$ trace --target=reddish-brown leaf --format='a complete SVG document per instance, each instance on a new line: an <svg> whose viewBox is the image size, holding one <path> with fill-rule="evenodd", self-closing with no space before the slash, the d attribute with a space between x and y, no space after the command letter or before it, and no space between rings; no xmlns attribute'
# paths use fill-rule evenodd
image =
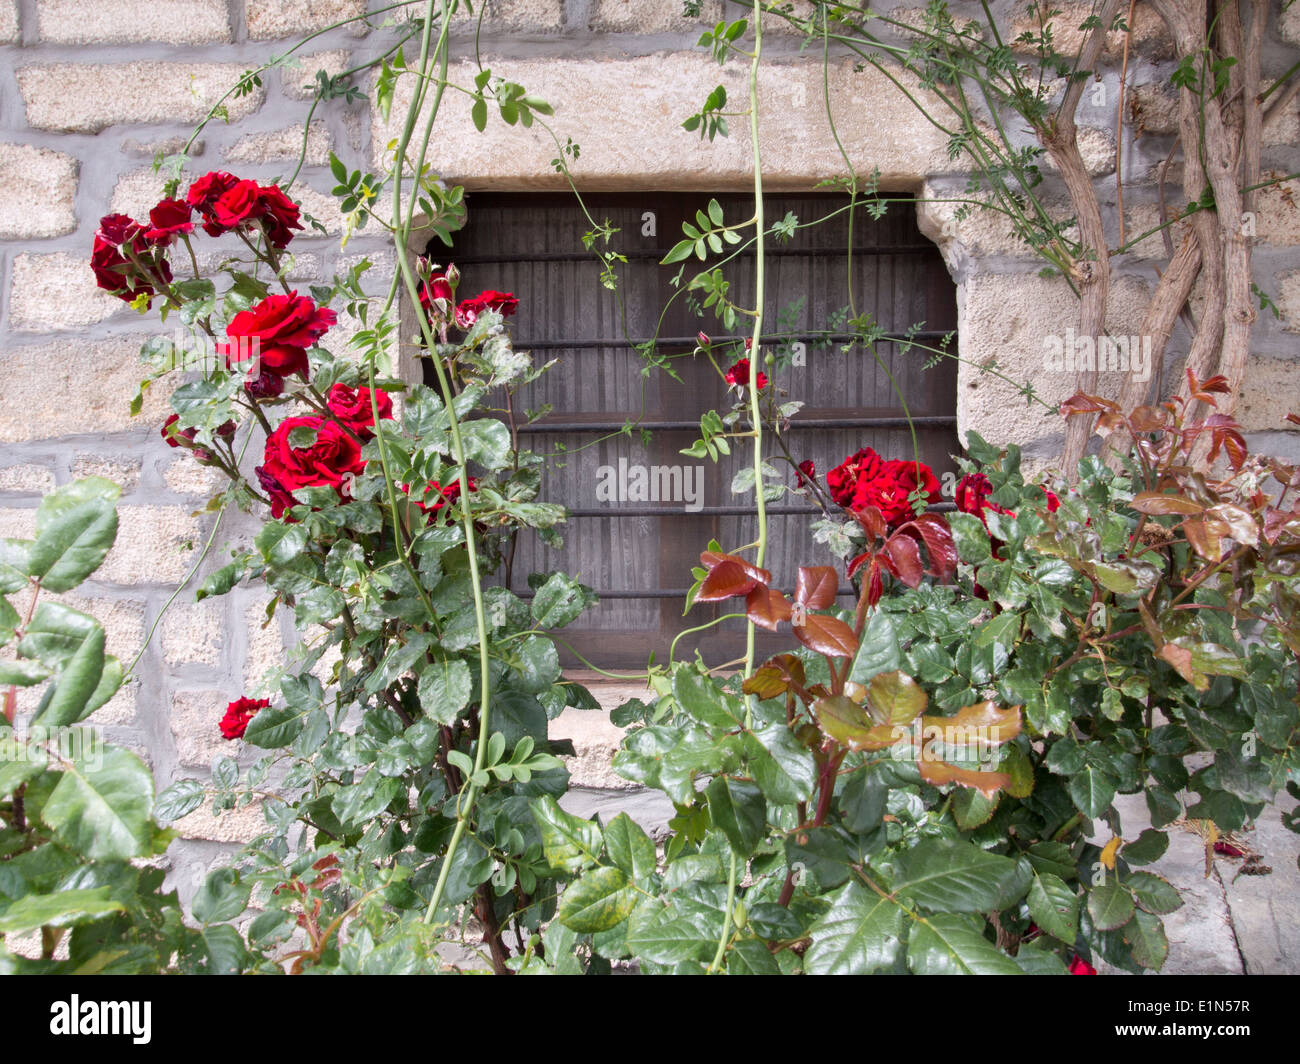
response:
<svg viewBox="0 0 1300 1064"><path fill-rule="evenodd" d="M776 631L780 622L790 620L793 612L791 604L784 594L778 590L759 585L753 588L749 593L746 600L747 619L772 631Z"/></svg>
<svg viewBox="0 0 1300 1064"><path fill-rule="evenodd" d="M772 574L767 570L756 567L738 555L709 551L705 551L700 556L701 564L710 570L722 562L731 562L740 566L755 583L770 585L772 581Z"/></svg>
<svg viewBox="0 0 1300 1064"><path fill-rule="evenodd" d="M874 506L868 506L861 509L852 511L852 515L864 529L867 533L870 540L884 537L888 531L888 525L879 509Z"/></svg>
<svg viewBox="0 0 1300 1064"><path fill-rule="evenodd" d="M712 568L695 597L696 602L710 602L719 601L739 595L746 595L757 586L757 581L739 564L730 560L720 562Z"/></svg>
<svg viewBox="0 0 1300 1064"><path fill-rule="evenodd" d="M1216 563L1223 559L1222 528L1217 522L1209 522L1199 517L1191 517L1186 520L1181 527L1184 534L1196 553L1207 560Z"/></svg>
<svg viewBox="0 0 1300 1064"><path fill-rule="evenodd" d="M747 694L752 694L763 700L774 698L788 690L788 683L781 669L771 664L767 664L757 669L753 675L742 684L742 691Z"/></svg>
<svg viewBox="0 0 1300 1064"><path fill-rule="evenodd" d="M1133 410L1129 417L1130 423L1134 430L1140 432L1154 432L1161 431L1166 425L1168 421L1168 413L1160 408L1149 406L1139 406Z"/></svg>
<svg viewBox="0 0 1300 1064"><path fill-rule="evenodd" d="M923 734L928 738L940 738L947 746L979 747L1000 745L1014 738L1021 732L1021 706L1002 708L987 700L963 708L950 717L926 716L922 718Z"/></svg>
<svg viewBox="0 0 1300 1064"><path fill-rule="evenodd" d="M1139 512L1150 515L1198 515L1205 509L1202 505L1185 496L1151 491L1144 491L1135 496L1130 505Z"/></svg>
<svg viewBox="0 0 1300 1064"><path fill-rule="evenodd" d="M918 762L921 778L934 787L952 783L978 790L987 798L991 798L1000 790L1010 785L1011 779L1008 774L992 771L983 771L961 768L940 760L933 760L922 757Z"/></svg>
<svg viewBox="0 0 1300 1064"><path fill-rule="evenodd" d="M857 651L857 640L849 626L837 618L816 614L810 614L803 625L794 628L795 635L803 645L818 653L834 657L852 657Z"/></svg>
<svg viewBox="0 0 1300 1064"><path fill-rule="evenodd" d="M1089 413L1096 413L1108 409L1116 409L1118 405L1113 402L1097 396L1090 395L1080 392L1062 402L1059 409L1062 414L1068 417L1076 414Z"/></svg>
<svg viewBox="0 0 1300 1064"><path fill-rule="evenodd" d="M918 587L924 574L924 569L917 541L909 535L896 533L885 543L882 559L891 573L909 587L914 588Z"/></svg>
<svg viewBox="0 0 1300 1064"><path fill-rule="evenodd" d="M935 576L942 582L948 582L955 574L958 561L958 555L948 522L944 517L938 514L923 514L910 522L918 531L925 544L931 563L926 571Z"/></svg>
<svg viewBox="0 0 1300 1064"><path fill-rule="evenodd" d="M838 588L838 577L834 568L827 566L799 567L795 596L795 600L806 608L811 610L826 609L834 604Z"/></svg>
<svg viewBox="0 0 1300 1064"><path fill-rule="evenodd" d="M867 551L858 555L851 560L848 567L847 574L851 580L860 567L870 561L874 555L872 551Z"/></svg>

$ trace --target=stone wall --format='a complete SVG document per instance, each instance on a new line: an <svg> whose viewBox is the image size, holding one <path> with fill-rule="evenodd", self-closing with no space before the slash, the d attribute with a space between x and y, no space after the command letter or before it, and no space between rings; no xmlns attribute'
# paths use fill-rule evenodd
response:
<svg viewBox="0 0 1300 1064"><path fill-rule="evenodd" d="M213 602L193 603L193 581L165 608L214 533L212 516L198 513L214 487L209 474L157 436L167 406L160 388L149 392L140 417L127 416L141 371L134 352L160 325L95 288L87 262L97 219L113 210L143 216L162 186L150 163L156 153L179 151L194 125L246 70L285 53L296 39L383 5L369 0L0 0L0 414L0 535L29 535L40 494L87 473L105 475L123 485L119 544L80 599L107 624L112 652L130 661L156 627L131 684L101 716L108 734L147 755L162 786L182 776L205 777L213 758L228 752L215 729L222 708L283 660L280 617L265 625L264 598L252 587ZM680 0L488 0L481 48L485 64L555 104L555 132L582 145L574 175L590 189L741 189L749 186L749 146L742 135L709 143L679 127L718 81L743 96L740 66L717 67L695 44L702 27L741 10L725 0L705 0L699 19L682 18ZM1060 423L1028 409L1012 387L977 371L989 363L1056 399L1072 391L1072 378L1044 370L1043 336L1062 332L1076 312L1064 283L1039 277L1040 263L988 214L958 220L952 203L931 202L921 209L922 230L938 242L959 291L962 366L956 400L961 427L1000 442L1020 442L1041 462L1060 448ZM379 14L318 35L296 53L302 61L267 73L259 90L228 103L229 121L209 124L194 147L190 177L218 167L267 181L293 171L317 69L338 73L376 53L393 31ZM1242 419L1258 440L1296 457L1296 436L1283 431L1282 414L1300 406L1294 381L1300 322L1300 214L1294 181L1260 196L1254 252L1258 282L1283 315L1260 314ZM881 75L838 58L829 75L837 128L852 163L863 175L878 167L884 188L919 192L934 202L961 195L967 174L946 152L946 139ZM383 235L365 231L340 248L341 217L328 196L330 150L355 167L380 163L395 129L365 106L316 108L294 197L326 228L297 238L295 277L305 283L369 254L381 281L393 264ZM809 189L843 164L824 124L821 60L774 26L762 85L764 166L772 188ZM484 135L474 133L465 97L449 93L430 157L434 169L472 189L560 188L550 135L491 122ZM1142 134L1125 136L1122 165L1129 233L1142 231L1158 214L1152 176L1171 144L1170 49L1158 21L1139 3L1129 73L1142 115ZM212 860L260 827L253 809L214 816L204 808L178 825L187 841L172 850L178 884L187 895ZM1119 45L1108 49L1104 91L1087 93L1079 115L1086 158L1104 203L1113 204ZM1115 262L1114 325L1133 333L1164 256L1158 237ZM1265 132L1265 169L1285 174L1300 169L1300 116L1295 101ZM581 752L577 779L596 788L613 783L603 765L613 736L596 720L569 725ZM1264 73L1278 74L1293 62L1300 31L1299 4L1270 27ZM221 564L226 543L249 536L248 522L228 516L199 574ZM453 72L468 82L474 25L458 24ZM1090 5L1066 1L1057 39L1069 38ZM996 0L992 7L1014 36L1021 0ZM1112 205L1106 223L1117 241L1119 223ZM1183 351L1188 341L1180 326L1171 347ZM1047 194L1065 200L1049 172ZM404 81L391 114L402 112Z"/></svg>

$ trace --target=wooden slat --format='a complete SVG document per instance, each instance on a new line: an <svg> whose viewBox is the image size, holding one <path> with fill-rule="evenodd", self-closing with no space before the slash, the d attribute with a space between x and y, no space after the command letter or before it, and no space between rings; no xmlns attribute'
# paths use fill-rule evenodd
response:
<svg viewBox="0 0 1300 1064"><path fill-rule="evenodd" d="M701 319L679 297L659 319L674 290L668 280L677 270L637 256L621 266L618 293L600 286L597 262L589 260L536 261L536 256L579 251L590 224L569 195L479 193L469 197L469 221L451 256L439 245L429 249L436 262L460 256L477 261L463 268L462 295L489 288L515 292L521 302L511 332L545 342L614 337L720 335L725 331L710 311ZM664 504L664 517L576 518L564 529L565 545L556 551L525 535L516 549L513 584L523 589L528 572L565 569L596 588L630 592L689 586L691 566L710 537L733 547L755 538L754 517L686 513L682 504ZM518 407L554 406L553 420L695 420L708 409L728 406L725 386L705 360L689 358L690 348L666 348L681 382L660 373L643 376L639 357L626 345L545 349L536 353L538 364L555 357L556 365L518 397ZM775 374L775 385L806 404L799 417L899 416L905 403L913 416L951 416L955 411L956 363L948 359L925 371L926 353L883 342L872 352L809 349L806 364ZM892 334L923 322L926 329L952 330L956 323L955 291L936 249L929 255L908 250L925 243L909 210L894 204L879 222L860 209L854 221L853 246L881 253L854 255L852 275L855 309ZM717 507L742 501L730 493L731 476L750 461L743 447L717 465L679 454L698 433L663 430L646 447L637 436L594 441L592 434L562 433L530 436L525 442L536 450L564 452L546 464L542 497L582 510L602 506L595 495L598 468L625 461L647 465L703 465L703 503ZM799 230L785 248L796 250L840 249L833 254L781 255L768 258L767 332L784 316L796 331L823 330L849 301L846 213L823 225ZM698 607L683 620L680 601L620 598L605 600L564 633L584 655L602 665L639 666L653 649L661 660L674 633L729 611L725 605ZM609 247L629 251L671 246L685 221L708 202L708 195L646 193L588 196L593 216L620 229ZM812 459L822 473L864 445L892 458L913 455L912 434L902 428L838 428L791 433L795 460ZM772 517L767 566L788 584L799 565L828 562L824 549L813 543L806 516ZM958 448L953 426L917 428L920 458L942 476ZM765 206L769 220L793 211L803 222L842 205L844 199L811 194L772 196ZM725 661L741 652L743 625L732 621L704 636L699 645L710 660ZM752 302L752 260L727 269L733 299L742 306ZM728 220L752 215L752 196L719 195ZM763 635L760 649L777 650L789 637ZM644 212L655 212L656 235L642 236Z"/></svg>

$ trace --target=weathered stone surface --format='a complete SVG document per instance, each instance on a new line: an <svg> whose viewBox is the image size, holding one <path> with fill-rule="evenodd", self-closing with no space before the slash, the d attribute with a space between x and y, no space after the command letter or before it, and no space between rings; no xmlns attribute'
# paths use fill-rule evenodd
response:
<svg viewBox="0 0 1300 1064"><path fill-rule="evenodd" d="M18 86L25 103L28 123L35 128L67 132L94 133L118 123L178 122L195 123L204 118L216 101L238 82L245 68L239 64L191 64L170 62L144 61L120 64L32 64L17 70ZM229 98L226 103L231 121L241 119L260 107L265 91L257 89L241 99Z"/></svg>
<svg viewBox="0 0 1300 1064"><path fill-rule="evenodd" d="M226 159L231 162L243 162L259 164L275 161L292 161L296 163L302 151L303 131L301 124L284 129L270 132L249 134L243 137L227 150ZM323 165L328 163L331 144L329 133L323 122L312 122L307 134L306 153L304 161L306 165Z"/></svg>
<svg viewBox="0 0 1300 1064"><path fill-rule="evenodd" d="M704 0L699 18L685 18L682 14L683 6L680 0L595 0L589 22L590 28L598 32L643 33L696 30L705 25L711 27L724 18L725 3L720 0ZM773 19L765 23L765 27L780 20Z"/></svg>
<svg viewBox="0 0 1300 1064"><path fill-rule="evenodd" d="M55 483L54 472L45 466L27 464L10 466L0 469L0 491L42 495L53 490Z"/></svg>
<svg viewBox="0 0 1300 1064"><path fill-rule="evenodd" d="M120 584L174 584L183 578L198 556L202 544L199 520L191 516L189 506L125 505L118 506L119 529L116 543L97 574L97 579Z"/></svg>
<svg viewBox="0 0 1300 1064"><path fill-rule="evenodd" d="M961 357L958 372L957 416L960 435L972 429L993 443L1024 443L1064 433L1064 422L1056 412L1057 405L1077 390L1075 373L1048 370L1046 338L1064 338L1068 329L1077 328L1080 305L1063 280L1029 275L976 275L967 281L959 307ZM1112 335L1130 335L1138 331L1149 293L1144 281L1118 276L1111 281L1107 327ZM1117 393L1121 377L1115 373L1101 373L1101 394ZM1029 406L1018 390L1022 383L1031 383L1050 410L1036 402ZM992 364L1008 381L979 369Z"/></svg>
<svg viewBox="0 0 1300 1064"><path fill-rule="evenodd" d="M237 752L237 744L226 740L221 735L219 723L231 698L218 691L179 691L173 699L169 715L170 726L180 764L192 768L209 768L215 758L221 756L234 756Z"/></svg>
<svg viewBox="0 0 1300 1064"><path fill-rule="evenodd" d="M268 625L265 610L270 597L260 596L246 607L244 615L247 643L244 671L245 692L251 696L253 692L263 690L264 681L269 673L284 666L286 659L285 643L278 621L278 612ZM275 690L277 683L273 680L264 690Z"/></svg>
<svg viewBox="0 0 1300 1064"><path fill-rule="evenodd" d="M193 664L214 665L221 661L226 642L224 602L183 602L178 600L169 607L163 619L161 629L161 643L164 660L168 665Z"/></svg>
<svg viewBox="0 0 1300 1064"><path fill-rule="evenodd" d="M246 20L249 36L253 39L267 39L293 36L298 37L323 29L341 20L364 15L366 8L366 0L246 0ZM362 23L349 23L349 32L358 35L366 32Z"/></svg>
<svg viewBox="0 0 1300 1064"><path fill-rule="evenodd" d="M293 99L307 99L314 95L318 71L323 70L332 78L350 67L350 53L342 50L330 50L304 56L294 65L281 68L281 83L284 93Z"/></svg>
<svg viewBox="0 0 1300 1064"><path fill-rule="evenodd" d="M10 43L19 40L19 25L17 5L17 0L0 0L0 43Z"/></svg>
<svg viewBox="0 0 1300 1064"><path fill-rule="evenodd" d="M210 466L205 466L200 463L189 453L182 453L168 465L164 473L164 479L169 489L180 494L195 496L210 496L218 490L225 480L224 475L218 470Z"/></svg>
<svg viewBox="0 0 1300 1064"><path fill-rule="evenodd" d="M73 479L78 479L91 476L99 476L117 483L122 487L124 495L134 491L139 481L141 470L141 462L139 458L91 453L78 453L71 463Z"/></svg>
<svg viewBox="0 0 1300 1064"><path fill-rule="evenodd" d="M1138 135L1147 134L1168 135L1178 131L1179 104L1177 91L1166 84L1151 84L1133 85L1126 92L1126 132Z"/></svg>
<svg viewBox="0 0 1300 1064"><path fill-rule="evenodd" d="M1300 201L1296 198L1300 191L1300 180L1292 179L1256 191L1256 232L1261 244L1276 246L1291 246L1300 244Z"/></svg>
<svg viewBox="0 0 1300 1064"><path fill-rule="evenodd" d="M6 346L0 353L0 377L4 382L6 402L0 405L0 442L48 439L90 432L114 432L132 429L158 431L168 412L166 400L172 388L163 380L148 389L140 417L131 419L128 406L144 373L137 354L143 339L140 335L100 340L69 338L51 343Z"/></svg>
<svg viewBox="0 0 1300 1064"><path fill-rule="evenodd" d="M558 32L564 28L564 0L484 0L485 14L483 25L485 32L507 32L537 34ZM466 16L453 25L453 31L473 32L477 19L477 7L474 16Z"/></svg>
<svg viewBox="0 0 1300 1064"><path fill-rule="evenodd" d="M85 257L64 253L41 254L25 253L16 256L12 270L10 312L10 327L19 332L48 332L95 324L121 311L131 313L125 302L97 287L89 263L89 248Z"/></svg>
<svg viewBox="0 0 1300 1064"><path fill-rule="evenodd" d="M221 0L99 0L92 5L80 0L36 0L38 33L42 41L67 44L100 44L142 41L157 41L176 44L198 44L229 41L231 37L227 5Z"/></svg>
<svg viewBox="0 0 1300 1064"><path fill-rule="evenodd" d="M131 171L122 175L114 185L109 212L126 214L143 223L147 221L149 210L157 204L162 197L166 177L149 166ZM197 175L187 172L182 175L179 193L182 197L190 181ZM184 251L181 247L180 254L184 260ZM173 265L178 261L173 253Z"/></svg>
<svg viewBox="0 0 1300 1064"><path fill-rule="evenodd" d="M1234 414L1245 431L1280 431L1290 428L1284 417L1290 413L1300 414L1300 392L1295 385L1300 374L1300 364L1293 359L1251 356L1248 361L1242 393Z"/></svg>
<svg viewBox="0 0 1300 1064"><path fill-rule="evenodd" d="M1278 296L1277 303L1283 319L1283 330L1293 333L1300 333L1300 269L1279 275L1278 280Z"/></svg>
<svg viewBox="0 0 1300 1064"><path fill-rule="evenodd" d="M572 740L576 756L563 758L571 774L573 786L612 790L632 788L635 784L617 775L612 769L612 758L622 739L623 730L610 723L607 711L585 710L566 708L551 725L550 733L554 738Z"/></svg>
<svg viewBox="0 0 1300 1064"><path fill-rule="evenodd" d="M1115 166L1115 145L1112 133L1094 127L1080 126L1077 132L1077 143L1084 165L1089 176L1095 177L1114 172ZM1050 153L1043 156L1043 165L1047 171L1060 172Z"/></svg>
<svg viewBox="0 0 1300 1064"><path fill-rule="evenodd" d="M495 65L558 108L551 124L562 141L569 136L582 147L581 157L571 165L576 179L590 188L637 187L709 188L748 187L752 163L748 138L739 135L710 142L680 128L720 81L737 105L746 98L745 73L737 63L720 68L706 55L679 53L626 59L557 63L551 60L503 60ZM943 135L917 120L914 106L882 75L870 68L856 74L850 61L834 63L829 74L837 128L856 168L864 174L879 166L883 187L895 187L929 173L952 171ZM810 180L841 172L844 163L824 121L821 61L797 60L766 66L761 77L760 122L766 179L770 187L807 186ZM557 151L546 131L507 126L494 115L482 136L473 131L468 98L447 96L438 120L445 132L435 145L431 165L449 178L479 187L563 187L564 181L549 165ZM409 102L410 88L400 81L389 121L372 112L372 155L379 160ZM449 75L458 83L469 83L474 68L462 62ZM902 77L902 81L924 98L924 92Z"/></svg>
<svg viewBox="0 0 1300 1064"><path fill-rule="evenodd" d="M1300 955L1296 950L1297 930L1300 926L1300 872L1296 859L1300 837L1286 829L1281 822L1281 809L1293 810L1295 802L1283 794L1278 804L1267 807L1256 822L1255 830L1247 836L1272 872L1266 876L1238 875L1242 863L1222 858L1216 859L1216 871L1223 884L1237 943L1248 974L1297 974L1300 970Z"/></svg>
<svg viewBox="0 0 1300 1064"><path fill-rule="evenodd" d="M77 189L78 163L75 157L48 149L12 144L0 144L0 185L6 192L0 199L0 239L35 239L52 237L73 231L77 227L74 203Z"/></svg>
<svg viewBox="0 0 1300 1064"><path fill-rule="evenodd" d="M171 825L179 832L182 838L220 842L246 844L269 830L259 802L242 807L214 813L210 801L205 801L200 807Z"/></svg>
<svg viewBox="0 0 1300 1064"><path fill-rule="evenodd" d="M938 245L952 269L957 270L973 256L1005 256L1028 260L1039 259L1038 252L1017 234L1010 218L998 209L976 207L960 218L964 201L970 199L960 190L944 192L928 182L923 188L918 201L918 224L923 234ZM1049 216L1058 221L1063 221L1073 216L1073 209L1064 201L1050 201L1045 204ZM1067 238L1077 238L1077 227L1071 226L1064 231Z"/></svg>
<svg viewBox="0 0 1300 1064"><path fill-rule="evenodd" d="M1077 55L1090 31L1079 28L1093 13L1093 6L1084 0L1042 6L1058 13L1047 22L1051 26L1055 51L1070 58ZM1138 3L1131 21L1131 49L1159 58L1173 56L1173 45L1163 21L1148 3ZM1004 32L1004 40L1013 41L1012 49L1027 55L1037 55L1037 45L1018 41L1022 34L1031 33L1036 37L1043 32L1039 20L1017 12L1022 16L1013 21L1010 32ZM1113 31L1107 34L1103 57L1106 61L1122 58L1125 35L1124 31Z"/></svg>

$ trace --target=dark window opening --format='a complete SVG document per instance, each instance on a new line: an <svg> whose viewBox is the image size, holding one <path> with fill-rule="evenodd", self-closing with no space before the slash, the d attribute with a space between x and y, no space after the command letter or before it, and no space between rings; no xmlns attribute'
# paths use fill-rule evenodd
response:
<svg viewBox="0 0 1300 1064"><path fill-rule="evenodd" d="M751 461L743 439L719 464L679 453L698 438L701 414L730 407L726 385L703 357L690 358L701 330L719 344L726 332L710 307L702 315L680 296L659 321L680 267L658 265L709 195L665 193L595 194L584 197L593 218L619 229L607 247L624 255L617 294L600 284L600 264L581 240L593 227L570 194L478 193L469 197L469 220L450 251L436 240L427 250L434 263L457 263L463 298L489 288L516 293L520 307L509 323L516 348L557 364L516 396L517 409L552 407L545 418L521 431L521 445L540 453L562 452L545 465L541 497L570 508L561 549L549 548L530 533L521 537L514 559L512 589L527 595L527 574L562 569L596 589L602 600L563 633L582 655L605 667L643 666L652 651L661 662L676 634L737 608L702 604L682 617L683 598L699 555L711 538L731 549L756 539L753 496L731 494L732 476ZM910 458L914 450L900 391L914 424L920 456L942 480L954 471L956 362L944 357L927 370L928 352L899 346L911 326L924 323L915 340L933 345L956 328L955 289L936 248L921 235L908 204L894 204L880 221L857 210L852 231L852 277L857 312L871 315L885 335L873 355L858 345L843 354L842 340L819 348L810 332L847 329L849 213L796 233L788 243L769 241L764 335L781 333L765 344L804 344L803 362L771 374L775 385L803 404L785 436L793 460L814 460L819 476L864 446L889 458ZM817 513L804 498L788 496L769 506L769 543L765 564L781 587L792 588L798 566L836 562L809 530ZM769 221L793 212L805 223L844 204L843 197L784 193L764 198ZM714 664L743 655L744 622L732 620L688 638ZM752 255L743 255L724 268L734 303L752 304ZM679 381L660 371L643 374L643 362L631 345L657 334L657 353L671 356ZM718 195L729 222L752 215L753 195ZM760 653L789 648L792 635L759 630ZM632 419L653 433L647 446L637 431L591 444ZM686 280L701 266L694 257L684 266ZM793 485L796 475L783 461L774 461ZM742 317L732 335L747 333Z"/></svg>

